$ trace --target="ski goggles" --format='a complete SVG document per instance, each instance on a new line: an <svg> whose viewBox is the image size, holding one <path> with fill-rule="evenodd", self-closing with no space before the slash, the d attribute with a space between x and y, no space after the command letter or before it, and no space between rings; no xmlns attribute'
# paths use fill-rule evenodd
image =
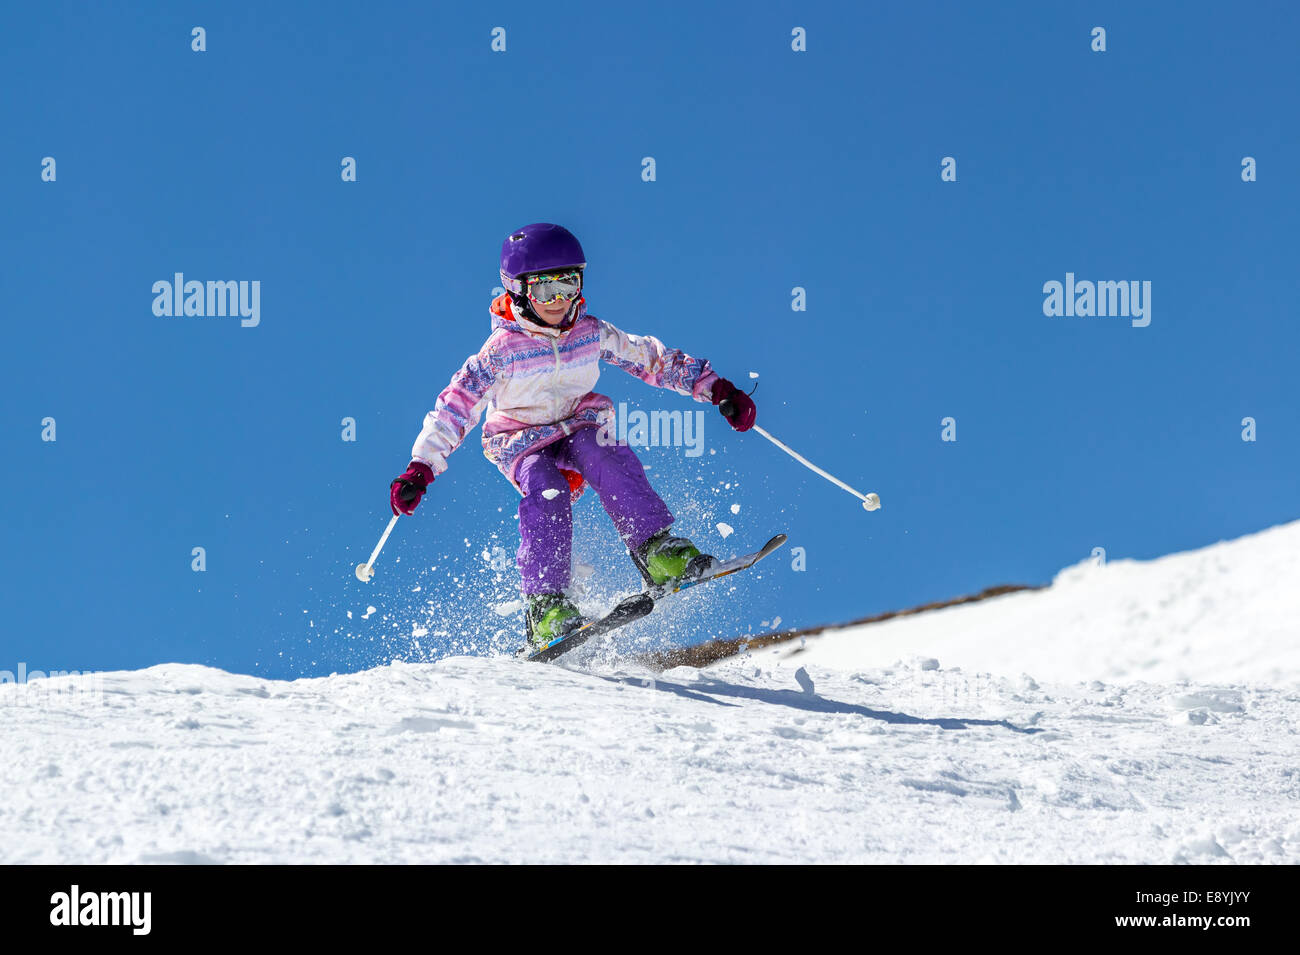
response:
<svg viewBox="0 0 1300 955"><path fill-rule="evenodd" d="M562 299L568 301L577 298L582 289L582 273L576 269L562 272L536 274L525 277L525 287L527 294L536 304L549 304Z"/></svg>

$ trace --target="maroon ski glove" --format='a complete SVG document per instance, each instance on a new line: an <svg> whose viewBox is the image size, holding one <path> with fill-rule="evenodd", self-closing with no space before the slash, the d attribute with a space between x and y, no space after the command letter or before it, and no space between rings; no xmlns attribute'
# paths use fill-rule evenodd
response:
<svg viewBox="0 0 1300 955"><path fill-rule="evenodd" d="M756 407L750 396L739 390L728 380L720 378L712 384L712 402L719 407L720 411L732 427L739 432L747 431L754 425L756 417Z"/></svg>
<svg viewBox="0 0 1300 955"><path fill-rule="evenodd" d="M429 485L435 479L432 470L424 463L412 461L405 472L390 484L390 502L393 514L412 515Z"/></svg>

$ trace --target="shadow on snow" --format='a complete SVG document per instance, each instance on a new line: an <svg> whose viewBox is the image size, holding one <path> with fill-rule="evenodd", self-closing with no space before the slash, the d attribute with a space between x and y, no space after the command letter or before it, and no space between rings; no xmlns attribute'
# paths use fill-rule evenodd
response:
<svg viewBox="0 0 1300 955"><path fill-rule="evenodd" d="M797 690L746 687L715 680L707 680L690 688L660 679L648 677L620 677L591 674L609 682L642 686L696 701L725 706L735 706L715 697L748 699L815 713L854 714L894 724L932 725L945 729L966 729L980 726L1001 727L1013 732L1029 735L1044 731L1040 728L1019 727L1005 720L966 718L925 718L832 700L818 695Z"/></svg>

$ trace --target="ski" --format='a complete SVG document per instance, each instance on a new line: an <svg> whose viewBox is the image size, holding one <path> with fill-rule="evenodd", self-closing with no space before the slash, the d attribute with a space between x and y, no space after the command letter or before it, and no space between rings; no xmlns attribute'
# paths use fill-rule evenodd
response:
<svg viewBox="0 0 1300 955"><path fill-rule="evenodd" d="M697 576L686 576L662 585L649 584L645 590L621 600L608 614L584 624L540 648L524 646L516 654L528 661L549 662L592 639L649 615L659 601L672 594L748 569L783 545L788 538L783 532L773 537L758 551L716 563L708 570Z"/></svg>
<svg viewBox="0 0 1300 955"><path fill-rule="evenodd" d="M538 648L526 645L516 653L525 660L539 662L549 662L580 646L590 639L618 628L648 615L654 608L654 599L647 593L642 592L623 599L610 612L599 618L592 620Z"/></svg>

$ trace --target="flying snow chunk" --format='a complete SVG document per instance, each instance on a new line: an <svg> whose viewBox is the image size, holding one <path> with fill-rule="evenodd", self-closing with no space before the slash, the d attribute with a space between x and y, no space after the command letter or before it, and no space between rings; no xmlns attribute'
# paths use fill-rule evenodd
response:
<svg viewBox="0 0 1300 955"><path fill-rule="evenodd" d="M804 667L800 667L795 674L795 678L803 692L809 695L813 695L815 687L814 683Z"/></svg>
<svg viewBox="0 0 1300 955"><path fill-rule="evenodd" d="M740 510L740 505L737 503L733 503L730 507L731 513L734 515L738 514Z"/></svg>
<svg viewBox="0 0 1300 955"><path fill-rule="evenodd" d="M362 619L368 619L370 615L376 612L377 608L373 606L367 606L366 613L362 615Z"/></svg>
<svg viewBox="0 0 1300 955"><path fill-rule="evenodd" d="M724 539L730 535L735 530L729 525L719 521L716 525L717 530Z"/></svg>
<svg viewBox="0 0 1300 955"><path fill-rule="evenodd" d="M491 606L494 612L498 615L503 617L508 616L521 611L524 609L524 601L520 599L502 602Z"/></svg>
<svg viewBox="0 0 1300 955"><path fill-rule="evenodd" d="M552 500L561 493L558 489L549 488L542 491L543 498L547 500Z"/></svg>

